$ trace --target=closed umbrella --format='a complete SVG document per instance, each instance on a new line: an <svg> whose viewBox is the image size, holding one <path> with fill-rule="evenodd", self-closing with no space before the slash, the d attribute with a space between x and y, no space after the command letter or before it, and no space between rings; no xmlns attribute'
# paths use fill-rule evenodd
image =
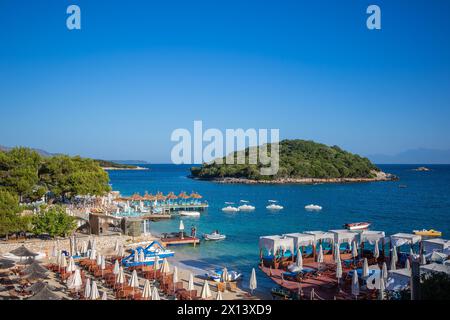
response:
<svg viewBox="0 0 450 320"><path fill-rule="evenodd" d="M90 260L95 260L96 258L96 251L95 249L91 249L89 257Z"/></svg>
<svg viewBox="0 0 450 320"><path fill-rule="evenodd" d="M395 261L396 259L392 256L390 263L390 270L396 270L396 261Z"/></svg>
<svg viewBox="0 0 450 320"><path fill-rule="evenodd" d="M64 269L65 268L66 268L68 264L67 265L67 260L65 255L62 252L61 257L60 264L60 268Z"/></svg>
<svg viewBox="0 0 450 320"><path fill-rule="evenodd" d="M383 262L382 269L382 276L384 280L387 280L388 276L387 266L385 262Z"/></svg>
<svg viewBox="0 0 450 320"><path fill-rule="evenodd" d="M139 254L139 262L145 262L145 255L144 250L141 250Z"/></svg>
<svg viewBox="0 0 450 320"><path fill-rule="evenodd" d="M87 299L90 297L91 289L91 285L90 278L87 278L84 291L84 298Z"/></svg>
<svg viewBox="0 0 450 320"><path fill-rule="evenodd" d="M119 257L123 257L124 255L124 247L122 245L119 247L118 254L117 254Z"/></svg>
<svg viewBox="0 0 450 320"><path fill-rule="evenodd" d="M133 259L134 262L139 262L139 255L137 250L134 250L134 254Z"/></svg>
<svg viewBox="0 0 450 320"><path fill-rule="evenodd" d="M220 290L217 291L216 300L223 300L222 295Z"/></svg>
<svg viewBox="0 0 450 320"><path fill-rule="evenodd" d="M102 300L108 300L107 294L106 291L103 291L103 293L101 299Z"/></svg>
<svg viewBox="0 0 450 320"><path fill-rule="evenodd" d="M373 254L374 258L378 259L380 255L378 241L376 241L374 246L374 250Z"/></svg>
<svg viewBox="0 0 450 320"><path fill-rule="evenodd" d="M319 245L319 252L317 258L317 262L319 263L323 263L324 258L323 256L323 252L322 245Z"/></svg>
<svg viewBox="0 0 450 320"><path fill-rule="evenodd" d="M56 244L55 244L52 249L52 254L50 255L54 258L57 257L58 253L57 247Z"/></svg>
<svg viewBox="0 0 450 320"><path fill-rule="evenodd" d="M150 282L147 278L146 280L143 288L142 297L143 299L147 299L151 298L152 292Z"/></svg>
<svg viewBox="0 0 450 320"><path fill-rule="evenodd" d="M96 300L100 298L100 295L97 286L96 281L93 281L92 284L91 288L90 297L89 295L90 300Z"/></svg>
<svg viewBox="0 0 450 320"><path fill-rule="evenodd" d="M354 243L352 249L352 256L355 260L358 256L358 250L357 245L358 244Z"/></svg>
<svg viewBox="0 0 450 320"><path fill-rule="evenodd" d="M129 280L128 285L134 289L139 287L139 281L136 270L133 270L131 277Z"/></svg>
<svg viewBox="0 0 450 320"><path fill-rule="evenodd" d="M88 251L88 243L85 241L83 241L82 248L82 252L84 256Z"/></svg>
<svg viewBox="0 0 450 320"><path fill-rule="evenodd" d="M249 287L251 291L252 295L253 293L253 291L257 288L257 284L256 273L254 268L252 268L252 271L250 279Z"/></svg>
<svg viewBox="0 0 450 320"><path fill-rule="evenodd" d="M357 270L353 270L352 285L351 289L352 295L354 295L356 299L360 292L359 283L358 275L356 271Z"/></svg>
<svg viewBox="0 0 450 320"><path fill-rule="evenodd" d="M406 259L405 268L409 271L411 271L411 268L409 259Z"/></svg>
<svg viewBox="0 0 450 320"><path fill-rule="evenodd" d="M174 266L173 271L173 283L177 283L179 281L178 278L178 270L176 266Z"/></svg>
<svg viewBox="0 0 450 320"><path fill-rule="evenodd" d="M221 278L221 282L227 282L228 280L228 272L226 266L222 271Z"/></svg>
<svg viewBox="0 0 450 320"><path fill-rule="evenodd" d="M66 269L67 272L71 272L75 271L76 268L73 257L71 257L70 256L68 265Z"/></svg>
<svg viewBox="0 0 450 320"><path fill-rule="evenodd" d="M97 266L101 266L102 260L102 255L98 255L96 258L96 262Z"/></svg>
<svg viewBox="0 0 450 320"><path fill-rule="evenodd" d="M212 296L208 281L206 279L202 288L201 294L201 298L204 299L210 298Z"/></svg>
<svg viewBox="0 0 450 320"><path fill-rule="evenodd" d="M384 277L381 277L380 279L380 283L378 299L380 300L384 300L385 298L385 281Z"/></svg>
<svg viewBox="0 0 450 320"><path fill-rule="evenodd" d="M337 263L336 272L336 277L338 280L338 284L339 282L339 281L342 277L342 263L340 262Z"/></svg>
<svg viewBox="0 0 450 320"><path fill-rule="evenodd" d="M424 254L421 254L420 260L421 258L420 263L422 265L426 265L427 263L426 258Z"/></svg>
<svg viewBox="0 0 450 320"><path fill-rule="evenodd" d="M396 247L394 246L392 249L392 253L391 251L392 254L391 258L395 261L396 264L398 260L397 251Z"/></svg>
<svg viewBox="0 0 450 320"><path fill-rule="evenodd" d="M116 283L118 284L122 284L122 287L125 282L125 276L124 271L122 265L119 269L119 272L116 278Z"/></svg>
<svg viewBox="0 0 450 320"><path fill-rule="evenodd" d="M185 228L184 225L183 221L181 220L180 219L179 229L182 233L183 232Z"/></svg>
<svg viewBox="0 0 450 320"><path fill-rule="evenodd" d="M299 247L297 254L296 265L300 270L303 269L303 261L301 249Z"/></svg>
<svg viewBox="0 0 450 320"><path fill-rule="evenodd" d="M194 278L192 273L191 272L189 276L188 287L188 291L190 291L195 290L194 283Z"/></svg>
<svg viewBox="0 0 450 320"><path fill-rule="evenodd" d="M69 281L68 282L67 287L70 289L75 289L75 291L77 291L81 288L82 284L82 280L80 271L77 267L74 271L73 275L71 276Z"/></svg>
<svg viewBox="0 0 450 320"><path fill-rule="evenodd" d="M62 252L59 250L57 250L56 256L55 260L57 265L58 265L59 268L61 263L61 258Z"/></svg>
<svg viewBox="0 0 450 320"><path fill-rule="evenodd" d="M119 243L118 239L116 239L114 251L116 253L118 253L119 249Z"/></svg>
<svg viewBox="0 0 450 320"><path fill-rule="evenodd" d="M163 262L161 269L161 273L166 274L170 272L170 267L167 259L165 258L164 257Z"/></svg>
<svg viewBox="0 0 450 320"><path fill-rule="evenodd" d="M365 278L369 276L369 271L368 262L367 258L364 258L363 265L362 273L362 277Z"/></svg>
<svg viewBox="0 0 450 320"><path fill-rule="evenodd" d="M113 270L113 274L115 275L119 274L120 268L118 260L115 260L115 262Z"/></svg>
<svg viewBox="0 0 450 320"><path fill-rule="evenodd" d="M96 250L96 240L97 239L93 238L92 245L91 249Z"/></svg>
<svg viewBox="0 0 450 320"><path fill-rule="evenodd" d="M100 267L102 271L106 269L106 263L105 256L102 256L102 259Z"/></svg>
<svg viewBox="0 0 450 320"><path fill-rule="evenodd" d="M157 286L154 286L152 291L151 300L160 300L160 298L158 290L156 287Z"/></svg>

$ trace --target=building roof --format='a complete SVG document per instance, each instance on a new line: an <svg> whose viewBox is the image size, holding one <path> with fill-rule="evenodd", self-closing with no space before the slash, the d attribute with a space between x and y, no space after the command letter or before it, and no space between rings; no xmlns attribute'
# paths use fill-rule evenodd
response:
<svg viewBox="0 0 450 320"><path fill-rule="evenodd" d="M289 250L294 251L294 240L293 238L277 235L274 235L270 236L264 236L260 237L259 242L259 244L260 248L264 248L270 252L274 252L279 249L285 250Z"/></svg>
<svg viewBox="0 0 450 320"><path fill-rule="evenodd" d="M450 275L450 266L437 263L430 263L432 264L424 265L420 266L420 269L421 273L425 273L436 272L445 273L449 275Z"/></svg>
<svg viewBox="0 0 450 320"><path fill-rule="evenodd" d="M329 232L319 231L306 231L302 232L305 234L309 234L314 235L315 239L316 242L320 240L324 240L328 239L330 240L334 240L334 234Z"/></svg>
<svg viewBox="0 0 450 320"><path fill-rule="evenodd" d="M294 248L297 248L301 246L308 246L314 244L315 240L315 236L311 234L299 233L292 233L288 234L284 234L284 236L289 237L294 239Z"/></svg>
<svg viewBox="0 0 450 320"><path fill-rule="evenodd" d="M419 235L403 233L398 233L390 236L391 244L396 247L406 244L414 244L420 241L421 241L422 237Z"/></svg>
<svg viewBox="0 0 450 320"><path fill-rule="evenodd" d="M345 229L338 229L334 230L330 230L328 231L334 234L334 242L338 244L345 243L349 243L355 240L358 235L358 233Z"/></svg>

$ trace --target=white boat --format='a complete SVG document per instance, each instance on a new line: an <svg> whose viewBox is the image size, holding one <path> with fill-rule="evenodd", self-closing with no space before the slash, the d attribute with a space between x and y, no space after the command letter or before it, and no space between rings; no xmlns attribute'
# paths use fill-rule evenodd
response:
<svg viewBox="0 0 450 320"><path fill-rule="evenodd" d="M266 209L271 210L282 210L284 207L280 205L273 203L271 204L267 206L266 205Z"/></svg>
<svg viewBox="0 0 450 320"><path fill-rule="evenodd" d="M349 230L361 230L368 229L368 228L371 224L368 222L359 222L355 223L348 223L344 225L345 228Z"/></svg>
<svg viewBox="0 0 450 320"><path fill-rule="evenodd" d="M205 240L215 241L222 240L226 239L226 236L219 233L214 232L210 234L203 234L203 236Z"/></svg>
<svg viewBox="0 0 450 320"><path fill-rule="evenodd" d="M222 208L222 211L227 212L238 212L239 210L239 208L231 206L230 204L229 206Z"/></svg>
<svg viewBox="0 0 450 320"><path fill-rule="evenodd" d="M200 216L200 212L196 211L179 211L179 214L182 216L191 216L196 217Z"/></svg>
<svg viewBox="0 0 450 320"><path fill-rule="evenodd" d="M322 207L318 205L311 204L306 206L305 205L305 210L310 211L318 211L322 210Z"/></svg>
<svg viewBox="0 0 450 320"><path fill-rule="evenodd" d="M245 204L240 206L237 208L241 211L254 211L255 209L255 207L251 205Z"/></svg>

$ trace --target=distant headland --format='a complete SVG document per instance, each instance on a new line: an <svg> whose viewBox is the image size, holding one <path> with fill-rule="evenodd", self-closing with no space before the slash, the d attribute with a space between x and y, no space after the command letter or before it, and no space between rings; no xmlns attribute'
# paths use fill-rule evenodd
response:
<svg viewBox="0 0 450 320"><path fill-rule="evenodd" d="M368 159L343 150L337 146L329 146L312 141L298 140L284 140L279 143L280 156L278 174L271 176L260 175L260 164L226 164L223 157L223 164L211 163L204 164L200 167L192 167L190 177L194 179L205 180L223 183L260 184L307 184L330 183L355 183L399 180L395 175L383 172ZM249 155L249 148L244 151Z"/></svg>

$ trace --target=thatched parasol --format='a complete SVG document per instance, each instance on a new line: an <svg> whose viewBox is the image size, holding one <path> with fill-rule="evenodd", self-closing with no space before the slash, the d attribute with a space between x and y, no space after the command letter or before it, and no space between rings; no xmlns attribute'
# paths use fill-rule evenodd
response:
<svg viewBox="0 0 450 320"><path fill-rule="evenodd" d="M156 197L151 194L148 194L147 191L143 197L143 200L149 201L153 201L156 200Z"/></svg>
<svg viewBox="0 0 450 320"><path fill-rule="evenodd" d="M39 272L35 271L32 271L32 272L24 276L23 278L29 281L33 281L45 279L48 277L46 273Z"/></svg>
<svg viewBox="0 0 450 320"><path fill-rule="evenodd" d="M201 195L195 192L192 192L190 196L191 198L196 199L201 199L202 197Z"/></svg>
<svg viewBox="0 0 450 320"><path fill-rule="evenodd" d="M61 300L61 298L50 290L47 285L44 287L38 292L33 296L27 299L28 300Z"/></svg>
<svg viewBox="0 0 450 320"><path fill-rule="evenodd" d="M144 199L138 194L140 193L136 193L132 195L130 199L133 201L140 201Z"/></svg>
<svg viewBox="0 0 450 320"><path fill-rule="evenodd" d="M46 274L48 271L49 270L42 266L37 262L35 261L32 263L26 268L22 271L22 273L27 275L33 273L33 272L42 273Z"/></svg>
<svg viewBox="0 0 450 320"><path fill-rule="evenodd" d="M38 256L38 254L33 252L25 247L23 244L22 246L15 249L9 252L12 254L19 257L33 257Z"/></svg>
<svg viewBox="0 0 450 320"><path fill-rule="evenodd" d="M50 287L47 283L43 282L37 282L35 283L29 287L24 290L33 294L35 294L39 292L44 288L47 287L51 290L53 290L53 287Z"/></svg>
<svg viewBox="0 0 450 320"><path fill-rule="evenodd" d="M160 192L159 191L156 195L156 200L161 201L165 200L167 198Z"/></svg>
<svg viewBox="0 0 450 320"><path fill-rule="evenodd" d="M169 192L171 193L167 194L166 198L169 199L173 200L178 198L173 192Z"/></svg>

